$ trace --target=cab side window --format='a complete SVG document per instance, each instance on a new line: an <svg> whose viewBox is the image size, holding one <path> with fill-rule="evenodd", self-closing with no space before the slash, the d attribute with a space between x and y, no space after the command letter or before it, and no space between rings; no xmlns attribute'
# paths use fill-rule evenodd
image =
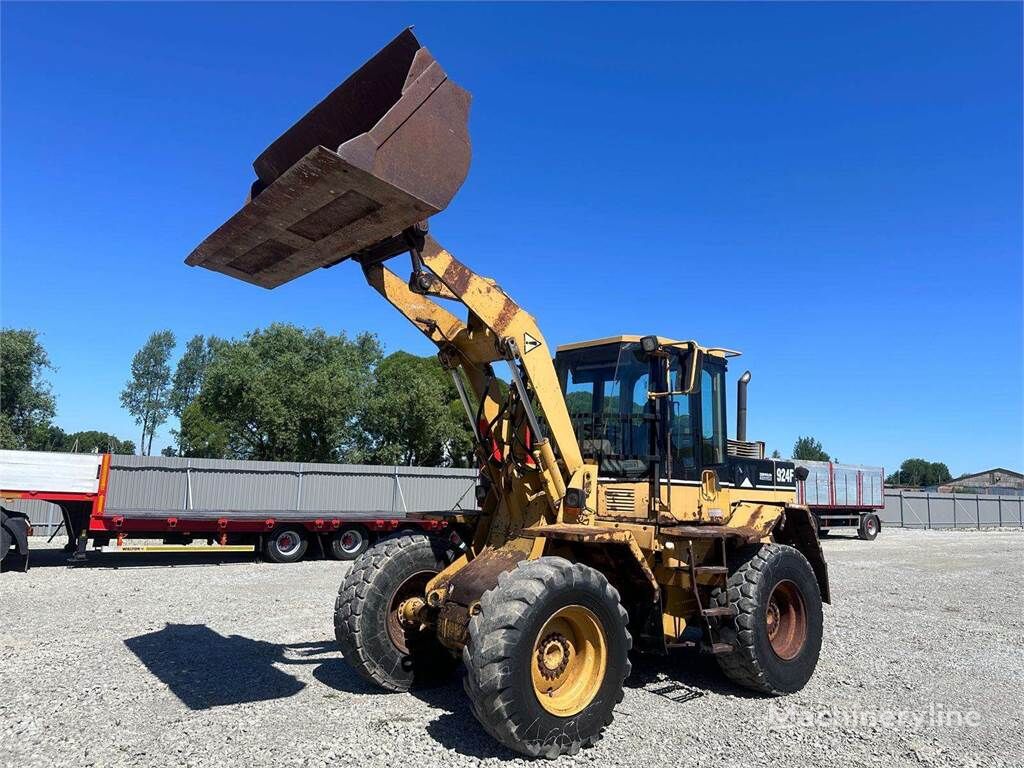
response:
<svg viewBox="0 0 1024 768"><path fill-rule="evenodd" d="M725 463L724 392L724 371L710 371L705 368L702 372L701 391L701 420L702 464L706 466Z"/></svg>
<svg viewBox="0 0 1024 768"><path fill-rule="evenodd" d="M690 395L674 395L670 401L669 427L671 444L673 477L681 477L685 470L696 467L695 438L693 423L691 418ZM678 359L673 365L672 378L673 382L680 379Z"/></svg>

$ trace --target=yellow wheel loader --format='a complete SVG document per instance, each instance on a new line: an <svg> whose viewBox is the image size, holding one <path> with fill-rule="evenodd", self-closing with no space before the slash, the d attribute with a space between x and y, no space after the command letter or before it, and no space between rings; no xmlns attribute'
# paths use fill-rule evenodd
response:
<svg viewBox="0 0 1024 768"><path fill-rule="evenodd" d="M470 160L468 96L407 29L268 147L254 164L257 176L246 205L197 247L187 261L270 289L319 267L354 261L368 283L436 345L472 424L481 471L477 514L450 520L464 536L445 540L420 535L386 539L359 556L340 588L333 617L345 660L367 680L390 691L402 691L450 676L461 659L474 713L486 731L508 747L530 756L555 757L594 744L611 721L630 670L630 651L664 654L680 646L695 646L715 656L726 677L769 696L800 690L814 672L822 639L822 604L830 601L827 571L810 511L794 502L799 471L792 463L764 458L764 444L745 440L747 372L738 381L736 440L727 439L726 369L735 351L654 335L625 335L560 346L553 355L536 322L492 279L475 273L428 234L426 219L446 207L465 179ZM409 277L392 269L408 255Z"/></svg>

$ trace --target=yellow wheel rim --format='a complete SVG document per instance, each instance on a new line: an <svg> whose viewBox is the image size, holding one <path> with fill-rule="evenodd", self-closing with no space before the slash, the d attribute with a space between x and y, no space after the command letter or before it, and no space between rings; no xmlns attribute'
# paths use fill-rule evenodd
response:
<svg viewBox="0 0 1024 768"><path fill-rule="evenodd" d="M601 687L607 667L607 643L603 627L594 613L583 606L573 605L561 609L548 620L537 635L530 661L534 691L540 704L549 712L560 717L575 716L589 705Z"/></svg>

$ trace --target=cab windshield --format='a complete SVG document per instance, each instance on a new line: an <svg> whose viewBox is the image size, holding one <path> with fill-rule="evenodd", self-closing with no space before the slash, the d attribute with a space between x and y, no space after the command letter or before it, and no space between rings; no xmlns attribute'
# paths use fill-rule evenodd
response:
<svg viewBox="0 0 1024 768"><path fill-rule="evenodd" d="M653 402L648 399L650 366L642 354L639 343L622 343L558 352L556 365L571 420L584 458L598 461L601 476L625 479L639 479L648 476L649 464L647 457L652 453L650 423L645 414L654 414Z"/></svg>

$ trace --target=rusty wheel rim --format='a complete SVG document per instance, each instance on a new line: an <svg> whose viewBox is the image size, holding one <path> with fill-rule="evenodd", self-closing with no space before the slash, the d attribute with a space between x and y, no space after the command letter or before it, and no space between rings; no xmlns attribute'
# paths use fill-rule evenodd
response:
<svg viewBox="0 0 1024 768"><path fill-rule="evenodd" d="M400 584L392 594L389 603L387 618L387 633L392 644L403 654L409 654L407 631L400 619L399 608L404 601L412 597L423 597L427 583L437 574L432 571L421 571L413 574Z"/></svg>
<svg viewBox="0 0 1024 768"><path fill-rule="evenodd" d="M783 580L776 584L769 598L765 616L768 638L774 653L781 659L790 660L797 656L805 644L807 635L807 619L805 605L799 589L793 581Z"/></svg>

